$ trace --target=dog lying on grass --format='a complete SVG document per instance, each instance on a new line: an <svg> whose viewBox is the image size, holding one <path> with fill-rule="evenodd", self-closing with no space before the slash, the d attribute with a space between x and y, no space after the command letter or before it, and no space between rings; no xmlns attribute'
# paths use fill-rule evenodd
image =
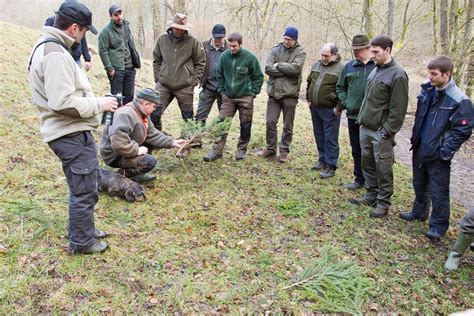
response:
<svg viewBox="0 0 474 316"><path fill-rule="evenodd" d="M137 183L129 179L124 176L110 170L102 168L100 168L100 173L98 181L98 185L99 191L107 194L111 196L116 196L125 199L130 202L141 201L145 201L146 199L145 192L143 187Z"/></svg>

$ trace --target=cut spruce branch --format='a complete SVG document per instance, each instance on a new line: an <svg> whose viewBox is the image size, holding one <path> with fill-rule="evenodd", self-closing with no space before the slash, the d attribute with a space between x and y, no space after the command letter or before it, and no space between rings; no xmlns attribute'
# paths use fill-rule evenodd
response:
<svg viewBox="0 0 474 316"><path fill-rule="evenodd" d="M188 140L189 142L178 150L175 157L181 158L185 157L191 148L200 145L204 139L211 139L212 141L216 140L221 137L229 131L231 124L231 118L227 118L222 121L217 117L208 124L204 126L201 122L191 121L184 121L181 126L182 134L182 138Z"/></svg>

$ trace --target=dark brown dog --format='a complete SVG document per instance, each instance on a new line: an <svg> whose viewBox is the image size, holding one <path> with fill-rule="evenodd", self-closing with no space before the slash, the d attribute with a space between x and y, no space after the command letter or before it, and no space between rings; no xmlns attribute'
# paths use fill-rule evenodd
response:
<svg viewBox="0 0 474 316"><path fill-rule="evenodd" d="M100 168L100 173L98 187L99 187L99 191L107 194L111 196L115 196L123 198L130 202L141 201L145 201L146 199L145 192L143 187L137 183L129 179L124 176L110 170L102 168Z"/></svg>

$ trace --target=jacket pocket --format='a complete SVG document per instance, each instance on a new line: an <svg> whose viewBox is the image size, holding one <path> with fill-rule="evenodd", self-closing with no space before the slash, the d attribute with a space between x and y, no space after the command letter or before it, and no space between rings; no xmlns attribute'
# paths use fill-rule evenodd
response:
<svg viewBox="0 0 474 316"><path fill-rule="evenodd" d="M242 77L247 75L248 71L248 67L237 67L236 69L236 73L238 77Z"/></svg>
<svg viewBox="0 0 474 316"><path fill-rule="evenodd" d="M97 183L98 171L99 167L98 164L98 160L96 158L88 160L80 161L71 163L69 167L70 171L69 176L69 187L71 194L78 195L95 192L98 190Z"/></svg>

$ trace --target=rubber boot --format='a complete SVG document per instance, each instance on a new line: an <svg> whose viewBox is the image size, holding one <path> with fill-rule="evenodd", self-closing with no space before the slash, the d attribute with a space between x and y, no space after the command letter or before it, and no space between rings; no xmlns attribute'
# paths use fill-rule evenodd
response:
<svg viewBox="0 0 474 316"><path fill-rule="evenodd" d="M451 251L449 252L448 257L445 263L445 269L448 271L453 271L458 269L460 259L466 250L474 240L474 235L469 235L461 232L458 237Z"/></svg>

